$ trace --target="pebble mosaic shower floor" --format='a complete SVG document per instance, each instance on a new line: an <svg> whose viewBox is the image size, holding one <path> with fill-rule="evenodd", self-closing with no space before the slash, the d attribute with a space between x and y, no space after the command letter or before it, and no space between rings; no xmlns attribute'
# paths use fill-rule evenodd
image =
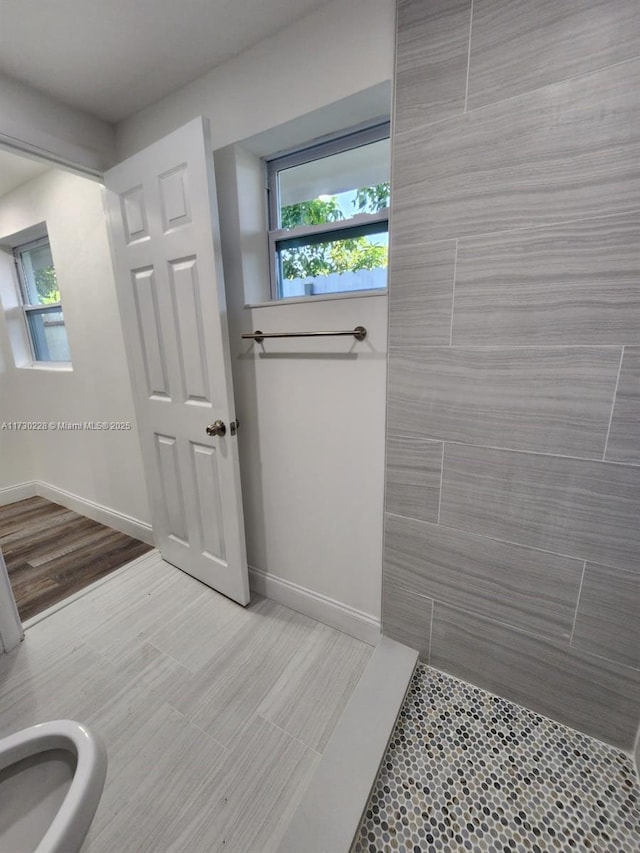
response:
<svg viewBox="0 0 640 853"><path fill-rule="evenodd" d="M640 786L630 757L587 736L424 665L418 665L352 848L352 853L460 853L465 850L474 853L556 853L567 851L598 853L640 853Z"/></svg>

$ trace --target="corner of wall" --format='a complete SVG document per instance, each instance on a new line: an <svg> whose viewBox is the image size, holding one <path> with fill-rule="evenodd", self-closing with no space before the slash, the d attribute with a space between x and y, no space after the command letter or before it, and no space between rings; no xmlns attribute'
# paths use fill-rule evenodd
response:
<svg viewBox="0 0 640 853"><path fill-rule="evenodd" d="M112 125L92 115L72 107L29 86L0 73L0 101L3 107L0 117L0 144L31 153L58 162L81 168L98 175L114 163L115 157L115 131Z"/></svg>

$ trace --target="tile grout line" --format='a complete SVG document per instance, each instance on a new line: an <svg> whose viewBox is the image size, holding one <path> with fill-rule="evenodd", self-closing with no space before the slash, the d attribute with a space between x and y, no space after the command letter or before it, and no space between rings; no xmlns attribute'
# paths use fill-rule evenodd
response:
<svg viewBox="0 0 640 853"><path fill-rule="evenodd" d="M471 48L472 31L473 23L474 0L471 0L470 11L469 32L469 36L467 60L467 69L465 91L465 100L464 113L467 113L470 72Z"/></svg>
<svg viewBox="0 0 640 853"><path fill-rule="evenodd" d="M494 536L490 536L485 533L480 533L451 525L438 524L442 529L461 532L470 536L517 547L541 553L573 560L577 562L585 562L585 558L580 556L572 555L540 548L534 546L500 538ZM417 522L421 524L436 526L433 522L426 522L421 519L416 519L410 516L404 516L398 513L386 511L385 515L395 518ZM631 571L628 569L622 569L616 566L609 566L610 568L619 569L623 571Z"/></svg>
<svg viewBox="0 0 640 853"><path fill-rule="evenodd" d="M486 450L504 453L537 456L543 456L549 458L564 459L582 462L622 467L633 469L640 467L640 463L634 462L620 462L608 459L604 460L599 456L572 456L567 454L546 452L539 450L527 450L509 447L481 444L468 441L453 440L427 436L417 436L427 442L445 442L456 447L466 447L481 450ZM412 438L416 436L409 433L398 432L397 435Z"/></svg>
<svg viewBox="0 0 640 853"><path fill-rule="evenodd" d="M455 120L471 112L478 112L502 105L510 101L527 97L547 89L564 85L577 80L583 80L589 76L599 74L626 64L636 62L640 59L640 53L634 56L565 78L540 85L530 89L484 104L479 105L461 113L455 113L446 117L414 126L400 131L396 135L398 139L436 125Z"/></svg>
<svg viewBox="0 0 640 853"><path fill-rule="evenodd" d="M422 352L426 350L450 349L473 351L489 351L494 350L502 352L506 350L523 351L532 350L536 351L541 350L619 350L622 344L587 344L583 343L571 344L540 344L536 343L526 344L457 344L453 346L448 346L444 344L412 344L392 344L389 348L389 352L406 351L415 351ZM630 346L637 346L635 343Z"/></svg>
<svg viewBox="0 0 640 853"><path fill-rule="evenodd" d="M192 670L181 661L174 657L171 653L167 652L158 646L152 641L149 639L145 639L144 643L156 650L161 655L166 657L188 673L193 677L196 675L196 671Z"/></svg>
<svg viewBox="0 0 640 853"><path fill-rule="evenodd" d="M640 784L640 725L637 733L634 743L632 754L632 759L636 772L636 776ZM635 757L636 753L639 756L637 764Z"/></svg>
<svg viewBox="0 0 640 853"><path fill-rule="evenodd" d="M433 623L435 606L436 602L435 599L431 599L431 612L429 632L429 646L427 664L430 665L432 648Z"/></svg>
<svg viewBox="0 0 640 853"><path fill-rule="evenodd" d="M602 461L606 461L606 456L611 429L613 421L614 413L617 397L625 349L623 344L620 357L616 382L613 397L609 421L602 458Z"/></svg>
<svg viewBox="0 0 640 853"><path fill-rule="evenodd" d="M165 701L165 704L173 711L183 718L186 723L200 732L209 740L216 744L223 752L223 757L226 758L232 749L227 746L213 736L203 728L194 722L189 715L174 706L171 702Z"/></svg>
<svg viewBox="0 0 640 853"><path fill-rule="evenodd" d="M586 572L586 566L587 562L585 559L583 566L580 584L578 592L571 633L569 641L569 647L573 649L573 640L578 614L579 607L582 591L585 576Z"/></svg>
<svg viewBox="0 0 640 853"><path fill-rule="evenodd" d="M289 738L303 746L306 749L318 756L323 754L317 750L296 737L272 720L262 714L256 712L255 716L256 716L263 720L277 729Z"/></svg>
<svg viewBox="0 0 640 853"><path fill-rule="evenodd" d="M550 643L557 649L565 651L576 651L580 654L601 659L615 664L617 663L594 653L572 648L568 643L566 639L556 635L544 634L529 627L525 627L475 611L468 606L463 606L445 601L439 598L433 598L434 610L437 603L443 607L475 618L512 631L525 636L535 641ZM626 669L635 669L625 664L616 664Z"/></svg>
<svg viewBox="0 0 640 853"><path fill-rule="evenodd" d="M439 490L439 498L438 507L437 520L436 524L440 525L440 517L442 497L443 482L444 466L444 455L445 443L443 440L442 444L441 465L440 487Z"/></svg>
<svg viewBox="0 0 640 853"><path fill-rule="evenodd" d="M458 239L464 241L480 241L480 245L490 242L497 236L516 234L524 232L557 229L565 226L587 222L597 222L610 219L631 217L640 213L640 208L634 206L621 212L565 219L538 224L534 224L485 232L479 232L462 235L456 238L452 236L431 240L414 240L403 243L396 242L396 251L417 247L449 242Z"/></svg>
<svg viewBox="0 0 640 853"><path fill-rule="evenodd" d="M454 261L453 278L452 289L451 308L450 331L449 340L449 349L453 346L453 333L454 315L455 293L457 269L458 251L459 241L456 237L455 244L455 250Z"/></svg>

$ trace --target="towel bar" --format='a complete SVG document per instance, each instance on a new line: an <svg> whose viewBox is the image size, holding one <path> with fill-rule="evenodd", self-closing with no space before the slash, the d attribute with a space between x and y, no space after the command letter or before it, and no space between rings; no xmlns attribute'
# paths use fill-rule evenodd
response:
<svg viewBox="0 0 640 853"><path fill-rule="evenodd" d="M365 339L367 334L367 329L363 326L357 326L352 330L324 331L296 332L264 332L257 330L252 333L241 334L243 339L252 339L259 344L266 338L312 337L319 336L353 336L356 340L361 341Z"/></svg>

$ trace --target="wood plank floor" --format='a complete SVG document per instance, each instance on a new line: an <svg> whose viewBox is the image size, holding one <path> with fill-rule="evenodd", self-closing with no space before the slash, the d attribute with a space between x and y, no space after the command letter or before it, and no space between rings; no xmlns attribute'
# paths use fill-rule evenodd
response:
<svg viewBox="0 0 640 853"><path fill-rule="evenodd" d="M151 546L40 497L33 497L0 507L0 546L5 560L21 619L26 620L145 553L151 550Z"/></svg>
<svg viewBox="0 0 640 853"><path fill-rule="evenodd" d="M260 596L244 609L166 563L153 551L78 599L28 629L24 643L0 659L0 736L48 719L71 718L87 724L105 739L109 764L105 789L82 853L274 853L313 774L329 738L371 655L372 647Z"/></svg>

